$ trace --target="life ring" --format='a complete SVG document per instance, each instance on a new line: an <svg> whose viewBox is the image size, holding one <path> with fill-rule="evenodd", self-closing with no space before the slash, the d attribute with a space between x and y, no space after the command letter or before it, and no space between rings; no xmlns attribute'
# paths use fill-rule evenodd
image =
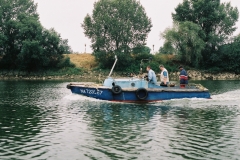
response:
<svg viewBox="0 0 240 160"><path fill-rule="evenodd" d="M122 92L122 88L118 85L114 85L112 88L112 93L116 95L120 94Z"/></svg>
<svg viewBox="0 0 240 160"><path fill-rule="evenodd" d="M136 94L137 98L141 100L145 100L148 96L148 91L144 88L139 88L138 90L137 88Z"/></svg>
<svg viewBox="0 0 240 160"><path fill-rule="evenodd" d="M68 88L66 89L70 89L71 87L71 85L69 83L66 87Z"/></svg>

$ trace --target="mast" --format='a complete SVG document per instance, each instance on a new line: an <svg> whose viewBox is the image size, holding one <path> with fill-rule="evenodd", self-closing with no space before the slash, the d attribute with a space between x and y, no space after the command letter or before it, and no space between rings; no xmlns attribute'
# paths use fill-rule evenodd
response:
<svg viewBox="0 0 240 160"><path fill-rule="evenodd" d="M116 54L115 57L115 61L110 72L108 77L110 77L116 64L117 60L118 60Z"/></svg>

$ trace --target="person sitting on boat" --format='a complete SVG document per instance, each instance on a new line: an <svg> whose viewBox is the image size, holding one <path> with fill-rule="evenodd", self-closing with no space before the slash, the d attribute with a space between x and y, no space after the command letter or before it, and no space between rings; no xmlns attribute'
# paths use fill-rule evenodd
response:
<svg viewBox="0 0 240 160"><path fill-rule="evenodd" d="M150 66L147 66L146 70L148 71L148 81L151 83L156 85L157 84L157 80L155 72L152 70Z"/></svg>
<svg viewBox="0 0 240 160"><path fill-rule="evenodd" d="M185 87L188 83L188 75L186 71L183 67L184 66L179 66L180 74L179 78L180 80L180 86L181 88L185 88Z"/></svg>
<svg viewBox="0 0 240 160"><path fill-rule="evenodd" d="M161 71L160 80L161 81L160 85L163 86L167 86L169 83L169 77L168 72L164 66L165 65L160 65L159 67Z"/></svg>

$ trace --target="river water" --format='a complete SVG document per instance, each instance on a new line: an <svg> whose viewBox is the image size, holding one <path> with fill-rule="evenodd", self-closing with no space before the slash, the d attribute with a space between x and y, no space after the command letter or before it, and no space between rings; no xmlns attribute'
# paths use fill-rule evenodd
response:
<svg viewBox="0 0 240 160"><path fill-rule="evenodd" d="M71 94L70 90L66 89L67 82L61 81L0 81L0 160L8 159L27 160L31 159L76 160L140 159L140 160L185 159L212 159L233 160L240 159L240 81L198 81L210 90L213 99L190 99L172 100L148 104L134 104L112 103L88 98L78 95Z"/></svg>

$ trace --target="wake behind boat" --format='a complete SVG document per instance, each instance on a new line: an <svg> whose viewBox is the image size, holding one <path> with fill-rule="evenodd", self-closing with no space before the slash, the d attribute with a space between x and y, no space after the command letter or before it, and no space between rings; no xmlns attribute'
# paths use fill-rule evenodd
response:
<svg viewBox="0 0 240 160"><path fill-rule="evenodd" d="M67 85L67 89L71 89L72 93L78 94L102 100L122 102L152 102L172 99L193 98L210 98L209 90L198 84L187 85L186 87L182 88L179 86L171 86L171 85L167 87L153 84L148 82L145 78L141 77L131 78L119 78L115 79L110 76L117 61L117 57L108 78L106 78L103 84L91 83L71 83Z"/></svg>

